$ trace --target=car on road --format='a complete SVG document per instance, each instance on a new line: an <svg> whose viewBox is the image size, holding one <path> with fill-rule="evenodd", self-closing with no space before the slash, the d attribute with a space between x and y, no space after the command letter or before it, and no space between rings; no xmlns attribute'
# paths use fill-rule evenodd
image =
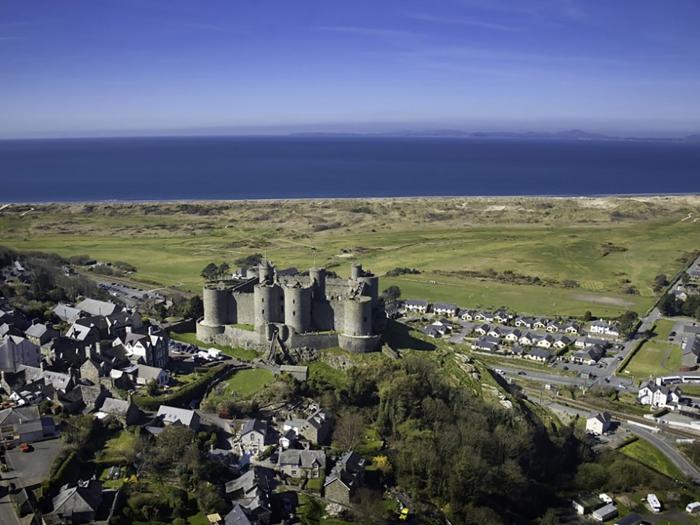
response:
<svg viewBox="0 0 700 525"><path fill-rule="evenodd" d="M521 370L519 372L518 370L518 375L523 376L527 375L525 371Z"/></svg>

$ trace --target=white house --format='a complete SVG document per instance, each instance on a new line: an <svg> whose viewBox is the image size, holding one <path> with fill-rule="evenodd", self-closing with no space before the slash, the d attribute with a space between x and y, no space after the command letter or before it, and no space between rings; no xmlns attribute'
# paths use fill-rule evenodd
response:
<svg viewBox="0 0 700 525"><path fill-rule="evenodd" d="M572 342L570 338L565 335L557 335L559 336L555 336L553 346L558 349L561 350L567 348L571 343Z"/></svg>
<svg viewBox="0 0 700 525"><path fill-rule="evenodd" d="M532 330L534 321L530 318L522 317L517 317L514 322L515 326L527 328Z"/></svg>
<svg viewBox="0 0 700 525"><path fill-rule="evenodd" d="M528 332L520 337L518 341L520 345L527 346L531 346L535 343L535 339L534 335Z"/></svg>
<svg viewBox="0 0 700 525"><path fill-rule="evenodd" d="M515 328L513 329L508 331L504 337L505 340L510 343L517 343L522 335L522 333L519 329Z"/></svg>
<svg viewBox="0 0 700 525"><path fill-rule="evenodd" d="M163 423L167 425L172 424L181 424L189 428L194 431L198 430L200 423L200 416L193 410L188 410L164 405L160 405L157 416L163 418Z"/></svg>
<svg viewBox="0 0 700 525"><path fill-rule="evenodd" d="M525 358L541 362L547 362L551 360L553 356L549 350L542 348L535 347L531 349L528 353L524 355Z"/></svg>
<svg viewBox="0 0 700 525"><path fill-rule="evenodd" d="M606 335L614 337L619 337L620 334L618 326L615 323L600 319L591 323L589 331L590 333L602 335Z"/></svg>
<svg viewBox="0 0 700 525"><path fill-rule="evenodd" d="M610 429L611 424L611 420L610 415L606 412L594 414L587 418L586 423L586 432L591 434L598 435L602 435Z"/></svg>
<svg viewBox="0 0 700 525"><path fill-rule="evenodd" d="M415 312L424 313L428 312L429 306L428 301L424 300L406 300L403 304L404 309L408 311Z"/></svg>
<svg viewBox="0 0 700 525"><path fill-rule="evenodd" d="M482 336L487 334L490 330L490 326L488 324L484 324L474 329L474 332Z"/></svg>
<svg viewBox="0 0 700 525"><path fill-rule="evenodd" d="M554 333L558 332L562 329L562 325L560 322L556 321L553 321L549 322L546 328L547 332Z"/></svg>
<svg viewBox="0 0 700 525"><path fill-rule="evenodd" d="M640 387L637 398L641 404L661 408L675 405L681 400L681 392L679 388L672 389L664 385L658 385L651 381Z"/></svg>
<svg viewBox="0 0 700 525"><path fill-rule="evenodd" d="M571 335L578 335L580 332L580 327L577 323L572 322L568 323L564 326L564 332Z"/></svg>
<svg viewBox="0 0 700 525"><path fill-rule="evenodd" d="M533 328L536 329L546 329L547 325L547 321L543 319L538 319L533 322Z"/></svg>
<svg viewBox="0 0 700 525"><path fill-rule="evenodd" d="M542 337L537 340L536 345L537 347L547 349L551 348L553 346L554 340L552 336L548 334Z"/></svg>
<svg viewBox="0 0 700 525"><path fill-rule="evenodd" d="M453 317L457 315L459 309L456 305L447 303L435 303L432 309L434 313L441 315L445 315Z"/></svg>

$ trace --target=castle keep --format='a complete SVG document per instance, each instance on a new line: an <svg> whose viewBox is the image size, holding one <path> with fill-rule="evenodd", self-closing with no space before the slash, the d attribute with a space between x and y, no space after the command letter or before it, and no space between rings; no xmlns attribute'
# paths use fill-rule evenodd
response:
<svg viewBox="0 0 700 525"><path fill-rule="evenodd" d="M340 347L349 351L364 352L376 350L380 344L379 331L383 328L386 317L381 303L378 299L379 279L356 263L352 266L350 279L344 279L327 276L325 268L311 268L308 275L279 272L267 261L262 261L256 269L249 269L245 277L223 280L205 285L203 292L204 316L197 324L197 338L203 341L242 347L253 347L273 351L275 344L283 349Z"/></svg>

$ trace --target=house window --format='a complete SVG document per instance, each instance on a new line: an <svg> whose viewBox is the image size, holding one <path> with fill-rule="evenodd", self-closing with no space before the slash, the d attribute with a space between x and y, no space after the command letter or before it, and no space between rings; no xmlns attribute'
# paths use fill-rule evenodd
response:
<svg viewBox="0 0 700 525"><path fill-rule="evenodd" d="M264 302L264 298L265 297L261 298L261 302L264 303L265 301Z"/></svg>
<svg viewBox="0 0 700 525"><path fill-rule="evenodd" d="M266 310L262 309L262 313L264 316L265 311Z"/></svg>
<svg viewBox="0 0 700 525"><path fill-rule="evenodd" d="M293 311L292 315L295 316L296 316L296 311Z"/></svg>
<svg viewBox="0 0 700 525"><path fill-rule="evenodd" d="M292 302L294 303L293 304L295 304L295 303L296 302L294 298Z"/></svg>

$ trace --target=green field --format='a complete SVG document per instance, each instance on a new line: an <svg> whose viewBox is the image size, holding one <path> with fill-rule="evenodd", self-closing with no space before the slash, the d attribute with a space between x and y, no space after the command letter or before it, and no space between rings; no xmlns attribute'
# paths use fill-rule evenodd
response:
<svg viewBox="0 0 700 525"><path fill-rule="evenodd" d="M264 254L280 267L323 265L346 277L351 262L359 262L380 275L398 266L417 268L421 274L381 280L382 289L393 283L401 287L403 296L455 302L463 306L496 307L506 305L526 313L580 315L589 310L598 315L614 315L628 309L644 311L654 303L653 280L658 273L674 274L682 265L679 258L700 243L700 225L680 219L700 209L700 200L692 197L629 199L399 199L356 201L302 201L169 204L51 205L25 214L26 209L11 207L0 212L0 242L16 249L52 251L65 256L85 254L102 261L125 261L138 267L134 278L197 292L201 285L200 270L209 262L234 264L235 259L255 253ZM507 272L548 284L515 284L503 278L502 272ZM575 287L565 287L564 281L575 281ZM639 294L624 293L629 286Z"/></svg>
<svg viewBox="0 0 700 525"><path fill-rule="evenodd" d="M683 478L683 475L678 468L669 461L659 450L646 440L639 438L639 439L619 449L622 453L663 474L674 479Z"/></svg>
<svg viewBox="0 0 700 525"><path fill-rule="evenodd" d="M224 382L224 394L230 396L245 398L249 397L256 393L274 380L274 376L272 372L266 369L258 369L241 370L236 372L231 378Z"/></svg>
<svg viewBox="0 0 700 525"><path fill-rule="evenodd" d="M655 335L648 341L644 341L621 372L625 375L630 375L638 379L647 379L652 376L674 374L679 372L682 362L682 350L680 346L666 342L668 336L674 324L672 321L662 319L656 322L654 328Z"/></svg>

